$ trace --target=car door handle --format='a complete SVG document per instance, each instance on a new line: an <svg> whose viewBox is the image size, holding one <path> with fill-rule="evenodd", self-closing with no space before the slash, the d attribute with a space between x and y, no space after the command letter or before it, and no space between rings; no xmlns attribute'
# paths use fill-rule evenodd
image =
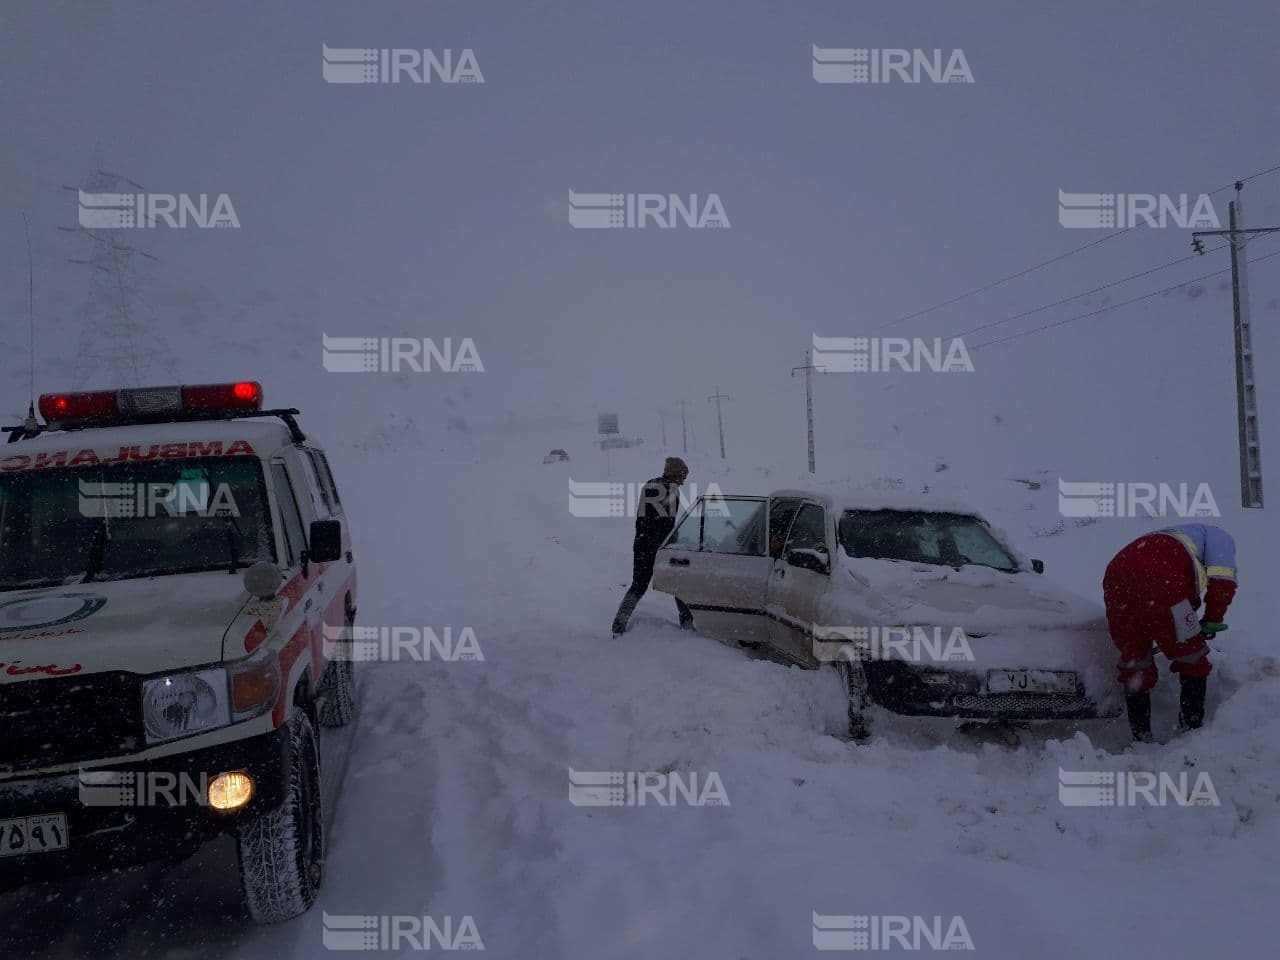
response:
<svg viewBox="0 0 1280 960"><path fill-rule="evenodd" d="M687 566L691 563L688 558L671 557L669 560L670 565Z"/></svg>

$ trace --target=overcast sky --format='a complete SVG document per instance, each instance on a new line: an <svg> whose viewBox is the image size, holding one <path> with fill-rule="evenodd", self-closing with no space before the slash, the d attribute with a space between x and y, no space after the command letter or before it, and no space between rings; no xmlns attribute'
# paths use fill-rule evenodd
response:
<svg viewBox="0 0 1280 960"><path fill-rule="evenodd" d="M1101 233L1059 226L1056 191L1199 194L1280 163L1276 59L1280 7L1268 2L851 2L487 2L319 0L305 3L16 3L0 7L0 277L6 350L24 352L26 266L19 210L31 216L40 307L52 326L74 324L75 238L54 229L76 223L75 196L60 187L83 182L100 147L107 166L160 193L229 194L240 230L153 229L139 243L162 259L157 272L169 289L202 291L210 321L243 344L255 335L218 312L265 294L316 312L295 372L321 392L333 382L319 369L319 335L473 336L487 371L472 389L491 409L621 409L636 422L685 397L706 417L716 386L734 396L729 422L799 422L801 386L789 377L813 335L851 337L1083 244ZM990 349L974 385L915 381L898 391L980 391L989 398L1063 389L1095 374L1173 388L1211 356L1231 414L1229 301L1165 299ZM908 337L951 335L1189 254L1186 230L1139 230L1023 279L883 331ZM731 229L573 230L568 218L568 191L719 195ZM321 77L322 46L473 50L483 84L329 84ZM811 73L813 47L962 50L974 84L817 84ZM1126 357L1127 369L1101 356L1121 326L1185 349ZM1228 265L1221 253L1113 291L1113 302ZM866 382L823 384L826 418L865 416ZM1246 187L1251 223L1280 223L1280 172ZM183 356L184 320L160 318L188 376L236 376L205 357ZM1254 271L1255 313L1275 327L1276 262ZM1068 316L1077 304L994 329L1003 336ZM25 407L25 386L13 383L3 409Z"/></svg>

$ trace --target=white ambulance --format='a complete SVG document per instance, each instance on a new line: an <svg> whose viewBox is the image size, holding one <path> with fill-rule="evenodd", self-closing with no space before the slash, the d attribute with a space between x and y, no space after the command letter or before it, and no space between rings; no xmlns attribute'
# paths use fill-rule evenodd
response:
<svg viewBox="0 0 1280 960"><path fill-rule="evenodd" d="M263 410L261 385L250 382L49 394L38 401L43 424L32 414L0 450L0 887L188 855L217 834L235 835L246 907L257 922L278 922L308 910L322 881L325 845L319 731L354 719L355 693L349 639L356 612L356 570L343 508L324 452L302 434L293 409Z"/></svg>

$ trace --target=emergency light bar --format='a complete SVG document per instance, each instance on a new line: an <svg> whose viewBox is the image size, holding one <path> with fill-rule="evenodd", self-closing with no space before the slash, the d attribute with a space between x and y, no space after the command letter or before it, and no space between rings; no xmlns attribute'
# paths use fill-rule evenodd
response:
<svg viewBox="0 0 1280 960"><path fill-rule="evenodd" d="M256 380L216 384L138 388L115 390L41 394L38 405L40 413L50 425L65 427L83 423L138 422L188 419L192 417L215 417L221 412L231 413L262 410L262 387Z"/></svg>

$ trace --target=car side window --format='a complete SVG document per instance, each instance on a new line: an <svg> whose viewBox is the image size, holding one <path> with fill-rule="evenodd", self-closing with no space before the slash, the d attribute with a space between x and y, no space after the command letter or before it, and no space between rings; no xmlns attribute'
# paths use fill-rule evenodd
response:
<svg viewBox="0 0 1280 960"><path fill-rule="evenodd" d="M292 567L300 558L302 551L307 547L301 517L294 491L283 463L272 463L271 467L273 482L278 510L281 516L288 562L288 566Z"/></svg>
<svg viewBox="0 0 1280 960"><path fill-rule="evenodd" d="M700 543L704 500L699 499L692 507L675 529L665 547L686 550L698 550Z"/></svg>
<svg viewBox="0 0 1280 960"><path fill-rule="evenodd" d="M316 467L317 473L324 488L327 492L332 505L332 512L335 516L342 513L342 503L326 455L321 451L312 449L309 453Z"/></svg>
<svg viewBox="0 0 1280 960"><path fill-rule="evenodd" d="M318 518L325 518L333 515L332 505L328 492L320 480L314 459L309 450L302 450L299 459L310 494L315 514Z"/></svg>
<svg viewBox="0 0 1280 960"><path fill-rule="evenodd" d="M829 568L829 555L826 540L825 511L819 504L805 503L796 515L786 541L784 556L791 565L803 566L809 569ZM793 560L801 561L793 564Z"/></svg>
<svg viewBox="0 0 1280 960"><path fill-rule="evenodd" d="M769 534L769 556L775 559L781 558L789 529L792 522L801 505L801 501L797 499L778 499L770 501L768 522Z"/></svg>
<svg viewBox="0 0 1280 960"><path fill-rule="evenodd" d="M704 517L701 550L709 552L756 556L765 556L765 529L766 501L761 499L745 499L717 497L710 502L704 501Z"/></svg>

